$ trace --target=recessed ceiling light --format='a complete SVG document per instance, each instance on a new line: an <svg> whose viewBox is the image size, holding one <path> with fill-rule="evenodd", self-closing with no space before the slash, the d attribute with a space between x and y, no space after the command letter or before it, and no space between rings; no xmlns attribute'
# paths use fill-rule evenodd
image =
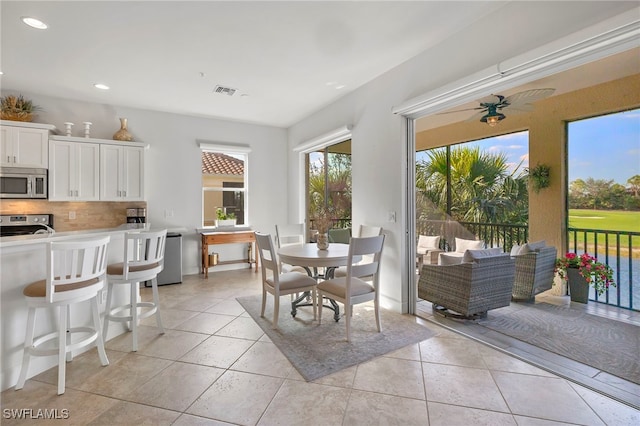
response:
<svg viewBox="0 0 640 426"><path fill-rule="evenodd" d="M336 87L334 88L338 90L343 88L347 86L345 85L339 85L335 86Z"/></svg>
<svg viewBox="0 0 640 426"><path fill-rule="evenodd" d="M4 74L1 70L0 73L0 75L3 75Z"/></svg>
<svg viewBox="0 0 640 426"><path fill-rule="evenodd" d="M32 17L25 16L21 18L24 23L29 26L36 29L40 29L43 30L48 28L48 25L41 21L37 19Z"/></svg>
<svg viewBox="0 0 640 426"><path fill-rule="evenodd" d="M110 88L110 87L104 84L100 83L96 83L95 85L94 83L94 87L101 90L109 90Z"/></svg>

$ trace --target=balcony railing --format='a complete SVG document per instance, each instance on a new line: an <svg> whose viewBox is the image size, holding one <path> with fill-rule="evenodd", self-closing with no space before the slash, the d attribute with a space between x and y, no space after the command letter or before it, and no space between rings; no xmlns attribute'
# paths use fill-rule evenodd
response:
<svg viewBox="0 0 640 426"><path fill-rule="evenodd" d="M590 300L618 307L637 311L640 310L640 233L636 232L614 231L568 228L568 246L570 251L580 254L586 252L594 256L600 261L609 265L614 271L616 287L612 287L599 297L592 288L590 292ZM440 247L445 250L452 250L454 238L475 239L482 239L488 247L502 247L505 252L509 252L514 244L520 245L528 242L528 225L499 224L470 222L459 222L448 220L425 220L416 222L416 234L421 235L441 235Z"/></svg>
<svg viewBox="0 0 640 426"><path fill-rule="evenodd" d="M619 307L638 311L640 307L640 278L638 274L640 270L640 233L636 232L597 230L576 228L568 228L568 244L570 251L580 254L586 252L595 257L601 262L605 263L613 269L616 287L611 287L603 295L598 296L592 288L590 291L590 299L599 302Z"/></svg>

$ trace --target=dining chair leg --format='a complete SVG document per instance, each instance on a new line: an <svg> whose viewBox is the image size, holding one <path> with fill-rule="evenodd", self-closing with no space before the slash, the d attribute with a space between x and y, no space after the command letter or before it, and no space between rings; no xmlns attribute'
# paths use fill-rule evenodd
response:
<svg viewBox="0 0 640 426"><path fill-rule="evenodd" d="M64 394L65 390L66 357L67 333L67 306L59 306L58 352L58 395Z"/></svg>
<svg viewBox="0 0 640 426"><path fill-rule="evenodd" d="M279 295L274 295L274 314L272 326L273 330L278 328L279 308Z"/></svg>
<svg viewBox="0 0 640 426"><path fill-rule="evenodd" d="M311 293L312 299L313 312L313 316L314 322L317 318L317 292L315 288L314 287Z"/></svg>
<svg viewBox="0 0 640 426"><path fill-rule="evenodd" d="M323 299L323 296L321 292L318 292L316 298L318 309L318 324L322 324L322 317L323 307L322 303Z"/></svg>
<svg viewBox="0 0 640 426"><path fill-rule="evenodd" d="M264 287L263 285L262 296L262 297L261 315L259 316L264 317L265 310L266 306L266 301L267 293Z"/></svg>
<svg viewBox="0 0 640 426"><path fill-rule="evenodd" d="M347 303L344 304L345 314L346 332L346 336L347 342L351 342L350 335L350 328L351 318L352 308L351 304L347 302Z"/></svg>
<svg viewBox="0 0 640 426"><path fill-rule="evenodd" d="M379 301L377 297L374 300L374 308L376 320L377 328L378 332L381 332L381 321L380 316Z"/></svg>

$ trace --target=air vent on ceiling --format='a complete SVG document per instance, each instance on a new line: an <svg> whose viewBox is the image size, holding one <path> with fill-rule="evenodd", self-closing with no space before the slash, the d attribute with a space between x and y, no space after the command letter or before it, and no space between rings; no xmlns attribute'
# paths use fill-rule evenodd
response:
<svg viewBox="0 0 640 426"><path fill-rule="evenodd" d="M229 96L233 96L237 90L237 89L232 88L218 85L214 88L214 93L225 94Z"/></svg>

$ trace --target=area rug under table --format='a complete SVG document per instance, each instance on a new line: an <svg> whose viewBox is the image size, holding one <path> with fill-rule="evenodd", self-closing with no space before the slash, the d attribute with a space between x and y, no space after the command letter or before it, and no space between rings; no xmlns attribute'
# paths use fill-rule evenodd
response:
<svg viewBox="0 0 640 426"><path fill-rule="evenodd" d="M478 324L500 333L507 335L622 378L640 384L640 326L598 316L564 306L557 306L546 303L538 303L505 315L490 316L485 319L477 320Z"/></svg>
<svg viewBox="0 0 640 426"><path fill-rule="evenodd" d="M296 318L291 317L291 307L288 296L281 298L278 330L272 329L273 306L273 297L268 295L265 317L260 318L261 295L238 297L237 300L306 380L311 381L393 351L431 338L436 334L418 323L415 316L400 314L381 309L382 333L377 332L373 308L365 304L356 306L351 323L352 341L347 343L344 317L338 322L334 321L332 311L324 307L322 325L313 319L311 306L299 308Z"/></svg>

